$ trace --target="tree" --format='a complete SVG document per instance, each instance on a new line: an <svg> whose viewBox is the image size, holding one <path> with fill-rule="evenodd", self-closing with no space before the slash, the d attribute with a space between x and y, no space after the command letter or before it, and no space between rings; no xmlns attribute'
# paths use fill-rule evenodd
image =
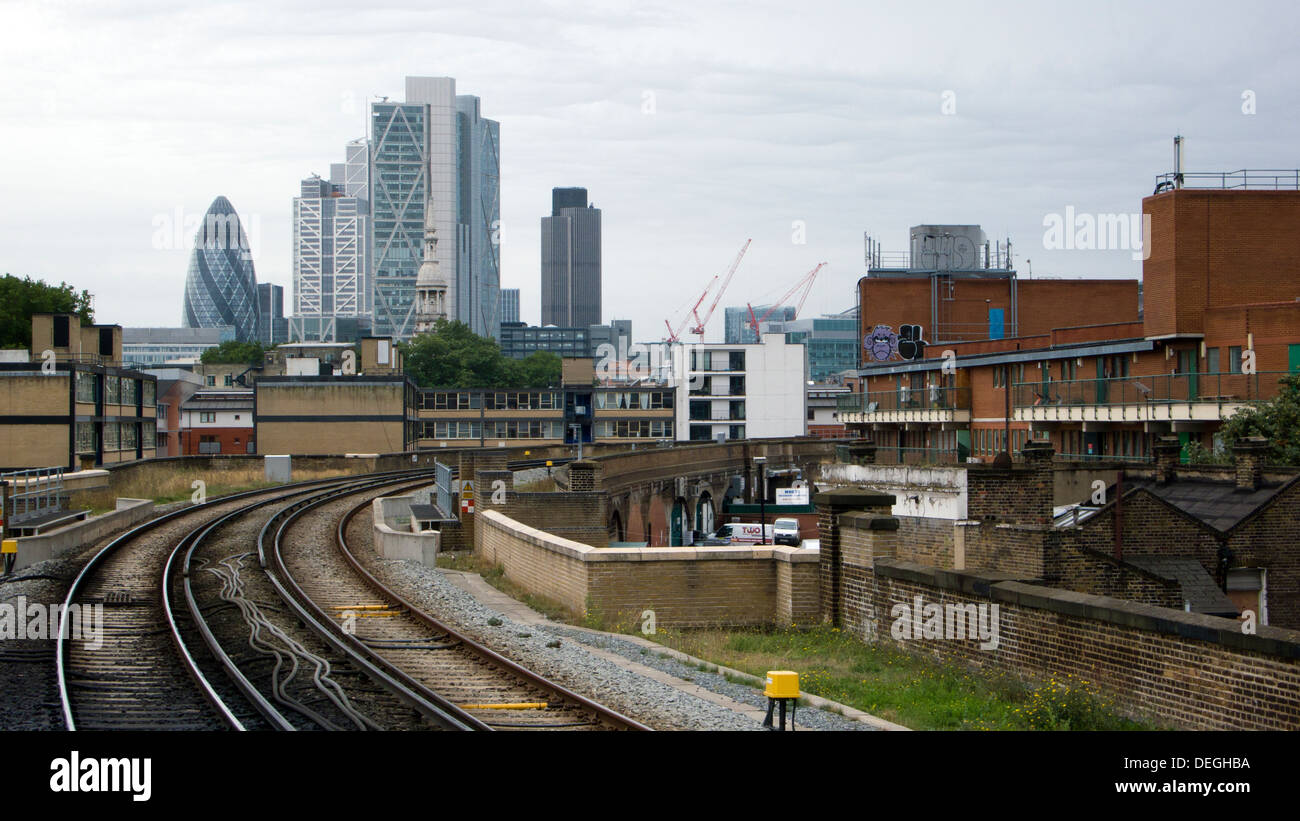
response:
<svg viewBox="0 0 1300 821"><path fill-rule="evenodd" d="M73 287L62 281L57 287L29 277L20 278L7 274L0 281L0 348L31 348L31 316L36 313L69 313L78 315L82 325L91 325L94 321L91 294L85 290L77 293Z"/></svg>
<svg viewBox="0 0 1300 821"><path fill-rule="evenodd" d="M258 365L264 361L265 350L258 341L242 342L234 340L228 340L216 346L204 350L199 360L204 364L239 364Z"/></svg>
<svg viewBox="0 0 1300 821"><path fill-rule="evenodd" d="M1300 374L1291 374L1280 379L1278 395L1271 400L1243 408L1224 422L1221 431L1225 447L1230 451L1234 443L1241 438L1252 436L1262 436L1269 440L1269 447L1264 458L1267 463L1285 465L1300 465Z"/></svg>
<svg viewBox="0 0 1300 821"><path fill-rule="evenodd" d="M402 346L406 372L422 387L488 388L543 387L558 383L560 375L560 358L554 354L539 351L521 362L504 357L494 339L476 335L464 322L439 320L431 332L418 335Z"/></svg>
<svg viewBox="0 0 1300 821"><path fill-rule="evenodd" d="M505 387L513 386L531 388L544 388L559 384L562 373L562 361L560 356L552 352L538 351L521 360L508 360L507 368L510 381Z"/></svg>

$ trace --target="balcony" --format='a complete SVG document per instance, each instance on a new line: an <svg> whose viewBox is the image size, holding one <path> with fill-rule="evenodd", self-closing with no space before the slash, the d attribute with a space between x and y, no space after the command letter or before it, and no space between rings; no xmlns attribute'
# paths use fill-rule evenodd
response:
<svg viewBox="0 0 1300 821"><path fill-rule="evenodd" d="M1020 422L1045 423L1216 423L1233 415L1242 408L1276 396L1278 382L1287 372L1258 372L1254 374L1232 373L1167 374L1046 382L1017 383L1013 387L1013 420Z"/></svg>
<svg viewBox="0 0 1300 821"><path fill-rule="evenodd" d="M970 423L970 389L966 387L948 387L930 386L917 388L901 387L895 390L848 394L837 397L838 420L846 424Z"/></svg>

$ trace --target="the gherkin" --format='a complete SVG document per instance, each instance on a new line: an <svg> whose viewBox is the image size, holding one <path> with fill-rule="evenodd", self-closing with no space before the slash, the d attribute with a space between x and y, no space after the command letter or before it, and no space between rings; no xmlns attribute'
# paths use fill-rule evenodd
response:
<svg viewBox="0 0 1300 821"><path fill-rule="evenodd" d="M187 275L182 320L183 327L206 328L233 326L238 341L257 341L259 337L259 319L256 280L246 232L229 201L223 196L218 196L211 204L196 235Z"/></svg>

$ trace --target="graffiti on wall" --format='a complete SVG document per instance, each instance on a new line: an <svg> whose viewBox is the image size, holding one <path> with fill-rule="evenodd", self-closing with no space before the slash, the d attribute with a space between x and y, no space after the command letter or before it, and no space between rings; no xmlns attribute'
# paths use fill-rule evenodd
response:
<svg viewBox="0 0 1300 821"><path fill-rule="evenodd" d="M897 334L893 331L892 326L880 324L875 326L862 342L870 360L884 362L896 357L909 361L923 359L927 343L923 340L923 326L909 324L901 325Z"/></svg>

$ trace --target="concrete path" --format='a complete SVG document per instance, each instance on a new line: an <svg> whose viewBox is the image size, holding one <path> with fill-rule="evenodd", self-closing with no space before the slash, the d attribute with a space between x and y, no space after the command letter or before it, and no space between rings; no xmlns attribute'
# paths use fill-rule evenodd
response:
<svg viewBox="0 0 1300 821"><path fill-rule="evenodd" d="M760 722L765 718L765 710L730 698L652 667L635 662L616 652L585 644L584 649L619 666ZM488 584L479 574L449 569L438 569L447 579L485 605L520 623L542 626L555 625L542 614ZM608 635L672 657L689 665L709 664L720 672L749 683L761 690L765 683L762 678L696 658L636 635L606 633L588 628L571 625L562 625L567 628L597 635ZM802 696L815 708L828 707L841 713L844 717L864 723L881 730L904 731L908 728L841 704L806 693Z"/></svg>

